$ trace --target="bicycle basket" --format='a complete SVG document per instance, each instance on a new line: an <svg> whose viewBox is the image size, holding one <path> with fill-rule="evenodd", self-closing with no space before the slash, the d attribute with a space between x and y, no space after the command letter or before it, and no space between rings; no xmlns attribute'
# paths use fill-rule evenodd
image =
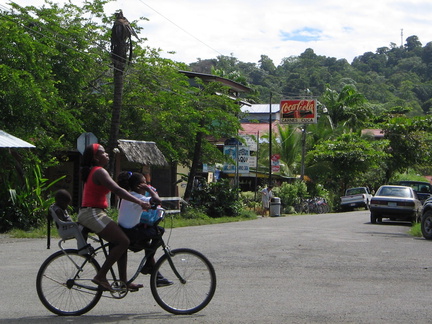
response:
<svg viewBox="0 0 432 324"><path fill-rule="evenodd" d="M149 209L148 211L144 211L142 212L140 222L146 224L150 226L152 226L158 223L163 219L164 215L164 209L160 208L155 208L157 209Z"/></svg>

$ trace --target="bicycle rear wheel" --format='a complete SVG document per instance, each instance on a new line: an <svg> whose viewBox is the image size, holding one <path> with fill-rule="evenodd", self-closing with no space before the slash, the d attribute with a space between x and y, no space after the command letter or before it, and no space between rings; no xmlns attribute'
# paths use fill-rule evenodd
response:
<svg viewBox="0 0 432 324"><path fill-rule="evenodd" d="M174 314L192 314L201 310L206 307L213 297L216 287L216 276L214 268L208 259L200 253L191 249L184 248L172 250L169 257L165 254L157 261L154 271L151 276L150 286L154 298L159 305L165 310ZM157 282L157 275L159 271L164 277L173 282L173 284L168 286L158 287ZM172 261L172 267L169 261Z"/></svg>
<svg viewBox="0 0 432 324"><path fill-rule="evenodd" d="M66 254L62 251L58 251L47 258L41 266L37 274L36 285L38 296L42 303L47 309L56 314L61 315L77 316L85 313L92 309L100 300L102 293L98 286L91 281L95 276L100 268L98 262L88 256L79 255L77 250L73 249L65 250Z"/></svg>

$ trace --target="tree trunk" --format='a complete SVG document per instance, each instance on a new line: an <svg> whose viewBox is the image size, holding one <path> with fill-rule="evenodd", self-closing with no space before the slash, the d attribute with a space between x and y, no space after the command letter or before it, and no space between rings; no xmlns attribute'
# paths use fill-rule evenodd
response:
<svg viewBox="0 0 432 324"><path fill-rule="evenodd" d="M200 160L201 154L202 140L204 135L202 132L198 132L196 136L194 153L191 168L189 173L187 185L184 196L184 200L189 201L191 197L192 192L195 178Z"/></svg>
<svg viewBox="0 0 432 324"><path fill-rule="evenodd" d="M108 171L113 177L115 168L115 156L114 149L117 145L119 134L120 121L120 117L122 105L123 86L124 76L124 64L115 64L117 66L114 71L114 98L112 110L112 117L111 122L110 135L108 143L107 151L109 155L110 159ZM122 69L118 66L122 65Z"/></svg>

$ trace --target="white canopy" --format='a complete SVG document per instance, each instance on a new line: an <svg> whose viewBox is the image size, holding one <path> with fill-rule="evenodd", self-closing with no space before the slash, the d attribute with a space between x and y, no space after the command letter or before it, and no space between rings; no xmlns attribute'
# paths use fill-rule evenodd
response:
<svg viewBox="0 0 432 324"><path fill-rule="evenodd" d="M16 137L1 130L0 131L0 148L35 148L35 146L27 142Z"/></svg>

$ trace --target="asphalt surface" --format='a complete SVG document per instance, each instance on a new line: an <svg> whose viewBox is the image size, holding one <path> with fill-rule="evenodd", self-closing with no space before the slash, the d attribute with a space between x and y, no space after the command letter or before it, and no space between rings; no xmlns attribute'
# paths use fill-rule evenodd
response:
<svg viewBox="0 0 432 324"><path fill-rule="evenodd" d="M156 304L151 295L147 276L141 276L136 280L146 286L138 292L129 294L122 300L104 298L87 314L77 317L59 317L46 310L37 297L35 286L36 272L45 258L57 250L56 242L52 241L52 248L47 251L45 239L11 239L4 235L0 236L0 270L1 276L0 323L202 323L432 323L431 292L432 262L432 242L408 235L409 223L398 223L370 224L368 211L357 211L348 213L265 218L244 222L173 229L169 243L172 248L187 247L199 250L209 258L216 269L218 285L214 298L205 309L194 315L178 316L167 313ZM130 274L140 254L130 253Z"/></svg>

